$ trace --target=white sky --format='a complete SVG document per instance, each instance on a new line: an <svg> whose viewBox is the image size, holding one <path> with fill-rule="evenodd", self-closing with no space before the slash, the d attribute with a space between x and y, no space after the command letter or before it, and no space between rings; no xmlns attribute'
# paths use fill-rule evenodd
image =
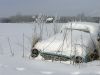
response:
<svg viewBox="0 0 100 75"><path fill-rule="evenodd" d="M8 16L18 14L18 13L23 14L38 14L42 13L50 15L63 15L61 16L66 15L76 15L80 13L85 13L87 15L100 15L100 0L0 0L0 17Z"/></svg>

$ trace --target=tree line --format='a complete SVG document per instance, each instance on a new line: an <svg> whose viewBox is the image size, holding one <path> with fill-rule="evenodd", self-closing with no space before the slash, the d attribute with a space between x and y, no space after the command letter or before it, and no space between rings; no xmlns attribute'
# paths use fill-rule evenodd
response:
<svg viewBox="0 0 100 75"><path fill-rule="evenodd" d="M7 18L0 18L0 22L3 23L21 23L34 22L39 22L37 21L41 22L46 23L47 18L52 18L50 17L54 18L53 21L50 22L62 23L66 23L72 21L77 21L88 22L92 22L99 23L100 21L100 17L96 17L86 16L82 14L81 15L73 16L55 16L57 17L53 16L41 15L42 16L38 15L33 15L35 16L29 15L19 15L11 16Z"/></svg>

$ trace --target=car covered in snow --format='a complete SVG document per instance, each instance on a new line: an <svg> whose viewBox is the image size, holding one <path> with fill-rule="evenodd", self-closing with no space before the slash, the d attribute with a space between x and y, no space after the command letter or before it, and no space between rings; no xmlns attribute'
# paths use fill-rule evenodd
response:
<svg viewBox="0 0 100 75"><path fill-rule="evenodd" d="M39 55L43 57L46 60L51 60L62 61L66 61L71 60L77 63L84 62L88 62L93 60L97 60L99 57L100 53L99 49L100 33L99 34L100 30L100 24L96 23L84 22L68 22L70 23L65 23L62 27L60 31L60 32L46 40L44 40L37 42L33 48L32 48L31 52L31 56L34 58L38 57Z"/></svg>

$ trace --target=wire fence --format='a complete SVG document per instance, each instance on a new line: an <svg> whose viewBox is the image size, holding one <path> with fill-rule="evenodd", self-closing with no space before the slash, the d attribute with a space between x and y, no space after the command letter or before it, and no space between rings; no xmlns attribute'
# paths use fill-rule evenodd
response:
<svg viewBox="0 0 100 75"><path fill-rule="evenodd" d="M9 36L5 35L0 35L0 54L2 55L6 55L17 56L15 55L22 56L23 57L28 55L31 49L31 43L32 37L27 36L24 32L21 36L15 35L10 36L12 35Z"/></svg>

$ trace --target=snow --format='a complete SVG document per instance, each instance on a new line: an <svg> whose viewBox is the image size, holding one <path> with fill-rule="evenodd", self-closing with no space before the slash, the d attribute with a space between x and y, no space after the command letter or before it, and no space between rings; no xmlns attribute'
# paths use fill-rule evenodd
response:
<svg viewBox="0 0 100 75"><path fill-rule="evenodd" d="M22 67L17 67L16 70L20 71L24 71L26 69Z"/></svg>
<svg viewBox="0 0 100 75"><path fill-rule="evenodd" d="M74 75L79 75L81 73L77 71L72 73Z"/></svg>
<svg viewBox="0 0 100 75"><path fill-rule="evenodd" d="M36 24L31 23L27 24L23 23L22 24L20 23L16 24L18 23L6 23L8 24L4 23L0 23L0 75L99 75L100 73L100 61L95 61L87 63L77 64L73 65L71 64L67 64L64 62L59 62L53 61L55 62L40 60L39 58L39 60L31 58L29 58L30 49L31 47L31 43L32 35L34 31L34 27ZM45 24L47 25L43 27L47 28L45 27L48 26L47 30L48 30L51 36L54 35L52 31L53 26L50 26L53 24ZM23 51L23 32L26 36L25 37L25 43L24 41L25 49L25 55L26 56L22 57ZM11 47L14 53L14 56L11 55L9 46L8 41L8 37L10 40ZM44 39L48 38L49 36L47 37L47 36L42 39ZM47 35L47 33L42 34L45 35ZM61 25L63 25L62 23ZM36 30L38 31L38 29ZM36 32L38 33L40 32Z"/></svg>
<svg viewBox="0 0 100 75"><path fill-rule="evenodd" d="M25 55L29 54L31 49L32 38L34 35L35 34L39 35L40 33L41 26L43 26L43 33L42 35L43 39L46 39L51 36L54 35L53 29L53 25L55 24L43 24L29 23L0 23L0 54L1 54L5 53L3 54L11 55L10 50L8 39L9 39L13 53L18 56L21 56L23 51L23 33L24 35L24 45ZM61 25L57 24L58 25L60 26ZM34 31L35 30L37 31Z"/></svg>
<svg viewBox="0 0 100 75"><path fill-rule="evenodd" d="M86 31L88 31L92 34L95 34L97 31L98 33L98 31L100 27L99 24L100 26L100 24L96 23L84 22L70 22L62 26L61 30L63 30L65 28L71 28L71 24L72 25L72 29L78 29Z"/></svg>
<svg viewBox="0 0 100 75"><path fill-rule="evenodd" d="M89 63L77 64L75 65L62 63L58 62L54 62L44 61L36 60L25 58L19 57L15 57L4 55L0 55L0 75L99 75L100 73L100 68L99 64L100 66L100 61L94 61Z"/></svg>
<svg viewBox="0 0 100 75"><path fill-rule="evenodd" d="M60 32L46 40L41 41L36 44L35 47L36 49L45 51L46 52L56 53L54 54L58 53L61 54L62 52L62 54L67 56L70 57L70 55L74 56L74 55L83 57L84 59L85 57L88 52L92 52L95 48L93 42L96 44L97 42L97 35L99 31L100 25L95 23L77 22L79 23L75 22L75 23L73 22L71 23L67 23L64 25L62 27ZM72 30L73 28L72 33L72 42L71 39L71 24L72 26ZM89 33L85 32L84 31L88 31L89 29ZM72 43L72 48L71 45L71 41ZM79 31L79 30L83 30L83 31ZM64 41L64 37L66 37L65 39ZM59 52L56 51L60 50L59 51Z"/></svg>
<svg viewBox="0 0 100 75"><path fill-rule="evenodd" d="M53 72L45 71L41 71L42 74L50 75L54 73Z"/></svg>

